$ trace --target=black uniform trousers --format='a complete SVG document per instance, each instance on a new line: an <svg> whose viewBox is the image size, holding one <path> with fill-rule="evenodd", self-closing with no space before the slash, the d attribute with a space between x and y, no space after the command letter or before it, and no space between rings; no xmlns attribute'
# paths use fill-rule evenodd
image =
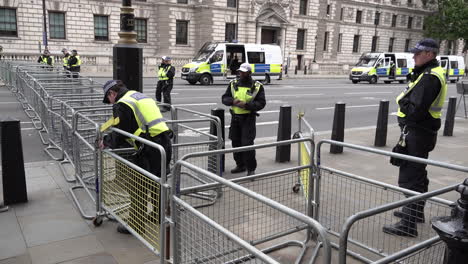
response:
<svg viewBox="0 0 468 264"><path fill-rule="evenodd" d="M423 193L428 191L429 181L427 175L426 164L419 163L408 161L404 161L402 165L399 168L399 174L398 185L403 188ZM408 154L412 156L427 159L429 155L429 152L433 150L436 144L437 138L437 134L419 129L411 128L407 128L406 142ZM424 218L424 210L425 202L421 201L416 203L410 204L403 207L403 212L407 220L411 223L415 223L416 218Z"/></svg>
<svg viewBox="0 0 468 264"><path fill-rule="evenodd" d="M166 104L171 104L171 95L170 95L173 88L173 80L161 80L157 82L156 93L156 101L161 102L168 103ZM167 108L166 106L165 109L169 110L168 106ZM162 98L163 100L163 101L161 100Z"/></svg>
<svg viewBox="0 0 468 264"><path fill-rule="evenodd" d="M231 139L233 148L252 145L254 144L254 140L256 136L256 115L251 113L252 114L235 114L231 112L232 115L231 124L229 132L229 139ZM240 167L246 167L248 171L254 171L257 166L255 155L255 150L250 150L252 151L237 152L233 154L236 165Z"/></svg>
<svg viewBox="0 0 468 264"><path fill-rule="evenodd" d="M140 153L137 154L135 158L135 164L156 176L161 178L161 155L159 150L148 146L144 146ZM148 193L142 193L142 190L132 190L139 195L130 195L131 201L131 211L130 215L135 215L136 219L143 219L142 216L146 214L146 205L148 204L146 199L140 199L143 197L147 197ZM151 141L162 146L166 153L166 173L169 174L171 155L172 157L172 144L170 136L171 131L167 131L150 138ZM149 188L151 203L154 209L150 216L150 221L157 224L160 224L160 200L161 188L159 184L152 184ZM134 183L133 186L141 184L145 187L143 183ZM140 225L143 223L134 223ZM143 212L140 212L142 208Z"/></svg>

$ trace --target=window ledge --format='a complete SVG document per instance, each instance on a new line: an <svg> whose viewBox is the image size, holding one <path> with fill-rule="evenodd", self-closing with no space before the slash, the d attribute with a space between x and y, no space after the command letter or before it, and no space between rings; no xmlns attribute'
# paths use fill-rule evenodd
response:
<svg viewBox="0 0 468 264"><path fill-rule="evenodd" d="M62 39L50 38L47 40L52 41L63 41L67 42L70 40L66 39Z"/></svg>
<svg viewBox="0 0 468 264"><path fill-rule="evenodd" d="M1 36L0 34L0 38L2 39L17 40L21 40L21 39L20 37L12 36Z"/></svg>
<svg viewBox="0 0 468 264"><path fill-rule="evenodd" d="M110 44L113 42L109 40L95 40L92 42L97 43L106 43Z"/></svg>
<svg viewBox="0 0 468 264"><path fill-rule="evenodd" d="M177 44L174 46L179 47L193 47L189 44Z"/></svg>

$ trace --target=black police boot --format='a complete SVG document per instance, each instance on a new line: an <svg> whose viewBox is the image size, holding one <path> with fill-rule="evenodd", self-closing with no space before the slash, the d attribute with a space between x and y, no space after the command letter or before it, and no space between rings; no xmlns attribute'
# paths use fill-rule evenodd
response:
<svg viewBox="0 0 468 264"><path fill-rule="evenodd" d="M246 171L246 167L244 166L236 166L235 168L231 170L231 173L239 173L244 172Z"/></svg>
<svg viewBox="0 0 468 264"><path fill-rule="evenodd" d="M124 234L130 234L130 233L127 228L123 225L119 223L117 227L117 232Z"/></svg>
<svg viewBox="0 0 468 264"><path fill-rule="evenodd" d="M247 172L247 176L255 175L255 170L250 170Z"/></svg>
<svg viewBox="0 0 468 264"><path fill-rule="evenodd" d="M401 221L391 225L385 225L383 228L383 232L389 234L400 236L411 237L417 237L418 235L416 223L412 223L404 220L401 220Z"/></svg>
<svg viewBox="0 0 468 264"><path fill-rule="evenodd" d="M425 223L425 217L423 212L417 212L414 218L416 223ZM396 217L401 218L407 218L408 216L408 215L401 211L394 211L393 215Z"/></svg>

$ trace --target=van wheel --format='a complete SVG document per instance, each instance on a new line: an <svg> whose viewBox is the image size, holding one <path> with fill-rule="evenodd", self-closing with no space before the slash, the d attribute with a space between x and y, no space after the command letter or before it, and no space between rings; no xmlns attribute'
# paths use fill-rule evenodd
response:
<svg viewBox="0 0 468 264"><path fill-rule="evenodd" d="M261 82L264 84L269 84L271 81L270 76L267 74L265 74L265 79Z"/></svg>
<svg viewBox="0 0 468 264"><path fill-rule="evenodd" d="M360 82L356 80L352 80L352 83L355 84L359 83Z"/></svg>
<svg viewBox="0 0 468 264"><path fill-rule="evenodd" d="M455 80L450 80L450 83L455 83L457 81Z"/></svg>
<svg viewBox="0 0 468 264"><path fill-rule="evenodd" d="M393 82L391 81L384 81L385 84L391 84Z"/></svg>
<svg viewBox="0 0 468 264"><path fill-rule="evenodd" d="M399 83L402 84L406 83L406 81L404 80L399 80Z"/></svg>
<svg viewBox="0 0 468 264"><path fill-rule="evenodd" d="M200 82L200 84L205 85L210 85L212 81L211 82L211 77L210 75L205 73L205 74L202 75L199 80Z"/></svg>
<svg viewBox="0 0 468 264"><path fill-rule="evenodd" d="M377 83L377 77L376 76L372 76L370 80L369 81L370 84L374 84Z"/></svg>
<svg viewBox="0 0 468 264"><path fill-rule="evenodd" d="M194 85L198 82L196 81L191 80L193 81L188 81L189 84Z"/></svg>

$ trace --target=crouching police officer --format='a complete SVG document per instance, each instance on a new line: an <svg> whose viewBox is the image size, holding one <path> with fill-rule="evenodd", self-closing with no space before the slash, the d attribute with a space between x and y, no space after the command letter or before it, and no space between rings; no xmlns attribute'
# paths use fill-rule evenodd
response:
<svg viewBox="0 0 468 264"><path fill-rule="evenodd" d="M156 103L153 99L141 93L132 90L128 90L121 80L110 80L105 83L103 87L104 93L103 103L109 104L113 104L113 118L111 121L113 126L132 134L143 137L163 147L166 153L166 168L169 168L172 150L172 142L171 144L172 131L168 128ZM139 143L115 132L113 132L103 138L100 148L109 147L113 148L126 147L129 143L139 150L134 162L140 167L159 177L161 176L161 158L159 150L148 146L141 147ZM129 179L125 179L130 187L128 191L130 195L131 203L129 215L129 225L135 230L143 230L140 227L147 211L146 190L139 189L138 186L145 186L145 184L137 184L142 179L134 179L138 176L124 175ZM161 209L159 205L159 192L153 183L150 188L153 203L153 211L149 217L152 222L159 223L159 210ZM129 232L123 225L119 224L117 230L121 233L129 234Z"/></svg>
<svg viewBox="0 0 468 264"><path fill-rule="evenodd" d="M265 94L263 86L260 82L253 80L251 76L251 66L247 63L242 63L238 69L240 76L239 80L235 80L231 81L225 93L222 97L222 103L227 106L231 106L231 124L229 132L229 137L232 141L232 148L253 145L256 134L256 120L257 112L264 108L266 104ZM247 176L254 175L257 164L255 156L255 150L239 152L233 154L237 166L230 173L238 173L247 171Z"/></svg>

